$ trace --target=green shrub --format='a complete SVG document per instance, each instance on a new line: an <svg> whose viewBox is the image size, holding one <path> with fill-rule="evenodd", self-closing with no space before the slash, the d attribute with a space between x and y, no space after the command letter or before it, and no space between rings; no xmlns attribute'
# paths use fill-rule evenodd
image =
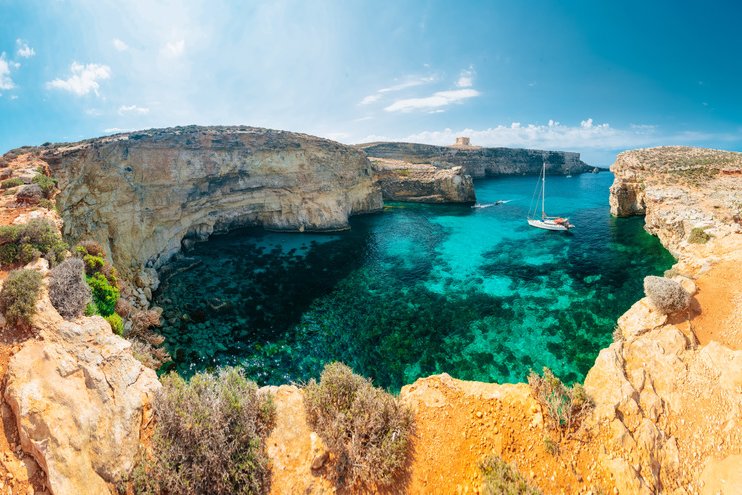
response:
<svg viewBox="0 0 742 495"><path fill-rule="evenodd" d="M110 324L113 333L120 336L123 336L124 328L124 324L123 319L119 315L114 312L110 315L104 317L106 321Z"/></svg>
<svg viewBox="0 0 742 495"><path fill-rule="evenodd" d="M57 208L55 202L51 200L47 199L42 199L38 202L39 206L48 210L54 210Z"/></svg>
<svg viewBox="0 0 742 495"><path fill-rule="evenodd" d="M105 259L103 257L86 254L83 258L85 265L85 270L88 275L91 275L100 272L106 263Z"/></svg>
<svg viewBox="0 0 742 495"><path fill-rule="evenodd" d="M0 226L0 264L7 265L18 263L27 263L43 255L49 260L52 265L63 260L64 254L68 247L62 240L55 226L46 219L34 219L25 224Z"/></svg>
<svg viewBox="0 0 742 495"><path fill-rule="evenodd" d="M35 305L38 298L42 282L42 275L36 271L23 269L10 272L3 285L2 290L0 290L0 306L9 324L21 326L29 326L31 317L36 313Z"/></svg>
<svg viewBox="0 0 742 495"><path fill-rule="evenodd" d="M84 310L84 316L89 316L98 315L100 314L95 302L91 301L86 306Z"/></svg>
<svg viewBox="0 0 742 495"><path fill-rule="evenodd" d="M40 186L45 197L48 198L50 197L56 186L57 181L54 179L43 174L39 173L32 180L32 182Z"/></svg>
<svg viewBox="0 0 742 495"><path fill-rule="evenodd" d="M0 188L4 189L8 189L19 186L24 184L24 182L21 178L15 177L17 178L11 178L0 182Z"/></svg>
<svg viewBox="0 0 742 495"><path fill-rule="evenodd" d="M162 378L162 388L154 400L155 430L152 442L152 457L144 461L136 471L133 479L136 493L199 494L255 494L267 492L270 477L269 461L265 452L264 443L274 425L275 411L270 394L259 392L255 383L246 379L242 370L227 367L214 374L204 373L196 374L187 382L173 372Z"/></svg>
<svg viewBox="0 0 742 495"><path fill-rule="evenodd" d="M486 495L540 495L541 493L538 489L530 485L517 470L517 469L496 455L492 455L483 460L480 464L480 469L483 476L482 494Z"/></svg>
<svg viewBox="0 0 742 495"><path fill-rule="evenodd" d="M704 244L708 242L712 236L710 234L706 233L704 228L697 227L692 229L689 235L688 240L689 243L698 244Z"/></svg>
<svg viewBox="0 0 742 495"><path fill-rule="evenodd" d="M82 261L76 258L69 258L51 270L50 276L49 291L50 300L61 316L68 318L73 318L81 316L91 300L91 290L86 281L84 275L84 265Z"/></svg>
<svg viewBox="0 0 742 495"><path fill-rule="evenodd" d="M92 291L92 299L100 315L105 317L113 314L115 310L115 306L119 296L119 290L115 286L111 285L108 279L101 273L96 273L85 278Z"/></svg>
<svg viewBox="0 0 742 495"><path fill-rule="evenodd" d="M594 406L592 399L587 395L583 387L579 383L570 388L564 385L552 372L549 368L543 367L543 377L531 371L528 377L528 382L536 399L545 410L546 414L544 419L549 427L558 432L558 441L561 441L565 434L569 436L573 430L577 429L583 420Z"/></svg>
<svg viewBox="0 0 742 495"><path fill-rule="evenodd" d="M409 454L409 443L413 428L413 420L411 412L399 403L395 397L372 385L369 380L353 373L349 367L340 363L330 363L324 369L318 384L313 378L304 390L304 401L308 422L336 457L335 476L338 483L352 487L367 484L388 485L404 466Z"/></svg>

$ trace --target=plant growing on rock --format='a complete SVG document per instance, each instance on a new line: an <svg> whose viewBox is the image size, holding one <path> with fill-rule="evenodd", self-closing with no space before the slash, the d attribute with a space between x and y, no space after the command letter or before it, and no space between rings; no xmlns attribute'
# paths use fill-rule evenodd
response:
<svg viewBox="0 0 742 495"><path fill-rule="evenodd" d="M408 457L410 437L414 431L412 413L390 394L373 386L370 380L355 374L347 365L335 362L324 367L319 383L312 379L304 390L304 402L308 423L324 441L336 459L335 476L339 484L356 488L365 484L388 485L402 469Z"/></svg>
<svg viewBox="0 0 742 495"><path fill-rule="evenodd" d="M704 244L708 242L712 237L710 234L706 233L704 228L697 227L692 229L690 233L688 238L688 242L694 244Z"/></svg>
<svg viewBox="0 0 742 495"><path fill-rule="evenodd" d="M92 292L92 301L85 310L86 315L98 314L104 317L110 317L115 311L120 292L115 268L105 259L103 250L100 245L92 241L84 241L76 246L74 250L76 255L82 260L85 270L87 283L90 287ZM123 333L123 321L120 329ZM117 324L118 320L113 320Z"/></svg>
<svg viewBox="0 0 742 495"><path fill-rule="evenodd" d="M483 477L482 493L485 495L539 495L542 493L537 489L530 485L514 466L510 465L501 458L495 455L490 455L481 462L479 466Z"/></svg>
<svg viewBox="0 0 742 495"><path fill-rule="evenodd" d="M38 173L37 175L33 177L32 182L33 183L39 186L44 195L47 199L51 196L56 186L57 182L56 180L42 173Z"/></svg>
<svg viewBox="0 0 742 495"><path fill-rule="evenodd" d="M24 182L21 178L15 177L17 178L12 178L5 180L0 183L0 188L4 189L8 189L19 186L24 184Z"/></svg>
<svg viewBox="0 0 742 495"><path fill-rule="evenodd" d="M12 325L26 327L30 326L31 317L35 314L36 310L35 306L41 289L42 281L42 277L40 273L32 270L23 269L10 272L4 283L0 292L0 308L3 312L8 323Z"/></svg>
<svg viewBox="0 0 742 495"><path fill-rule="evenodd" d="M265 452L264 443L274 425L275 411L271 396L258 390L257 385L245 377L243 372L236 368L224 368L214 374L204 373L196 374L188 382L173 372L163 377L162 386L153 404L156 421L151 457L145 460L134 475L135 493L164 494L255 494L267 492L270 477L269 461Z"/></svg>
<svg viewBox="0 0 742 495"><path fill-rule="evenodd" d="M549 368L543 367L543 377L531 370L528 378L528 382L535 397L545 411L545 420L550 428L558 432L558 441L561 442L565 435L569 437L573 431L578 429L582 421L594 407L593 401L586 393L582 385L576 384L571 388L566 386L553 373Z"/></svg>
<svg viewBox="0 0 742 495"><path fill-rule="evenodd" d="M58 265L50 272L49 294L51 302L60 315L67 319L81 316L84 312L86 307L91 300L91 290L86 282L84 274L84 263L79 258L69 258Z"/></svg>
<svg viewBox="0 0 742 495"><path fill-rule="evenodd" d="M123 336L124 330L124 323L122 317L115 313L111 313L113 314L103 317L108 322L111 327L113 333L119 336Z"/></svg>
<svg viewBox="0 0 742 495"><path fill-rule="evenodd" d="M63 242L56 228L46 219L34 219L25 224L0 226L0 265L11 265L17 263L26 264L43 255L53 265L63 260L64 254L68 246Z"/></svg>
<svg viewBox="0 0 742 495"><path fill-rule="evenodd" d="M690 296L679 283L673 280L662 277L652 276L647 276L644 280L644 291L646 295L661 312L668 314L689 309L690 304Z"/></svg>

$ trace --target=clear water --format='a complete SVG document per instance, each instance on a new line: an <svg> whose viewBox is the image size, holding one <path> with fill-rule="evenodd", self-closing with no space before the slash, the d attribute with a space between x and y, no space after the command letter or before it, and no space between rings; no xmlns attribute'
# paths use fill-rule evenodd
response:
<svg viewBox="0 0 742 495"><path fill-rule="evenodd" d="M531 228L525 220L536 182L536 177L487 178L475 182L479 203L510 202L485 208L451 205L391 204L382 213L353 218L351 231L334 234L282 234L250 229L215 237L172 263L155 301L164 308L163 334L174 361L170 366L185 374L223 364L241 364L260 385L304 381L319 374L325 362L339 359L391 391L429 374L446 372L457 378L485 381L515 382L524 380L529 370L548 366L565 381L581 381L601 348L610 343L616 319L641 296L643 276L668 270L674 260L655 238L643 231L643 218L614 219L608 213L608 190L613 178L611 173L547 178L547 212L569 216L576 229L568 234Z"/></svg>

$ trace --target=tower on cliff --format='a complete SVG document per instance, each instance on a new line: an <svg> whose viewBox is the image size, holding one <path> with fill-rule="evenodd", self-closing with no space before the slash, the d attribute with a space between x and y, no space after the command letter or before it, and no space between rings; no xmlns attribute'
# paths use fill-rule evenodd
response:
<svg viewBox="0 0 742 495"><path fill-rule="evenodd" d="M457 148L472 149L476 149L480 147L476 146L472 146L470 142L470 137L460 136L461 137L456 137L456 141L455 142L451 147Z"/></svg>

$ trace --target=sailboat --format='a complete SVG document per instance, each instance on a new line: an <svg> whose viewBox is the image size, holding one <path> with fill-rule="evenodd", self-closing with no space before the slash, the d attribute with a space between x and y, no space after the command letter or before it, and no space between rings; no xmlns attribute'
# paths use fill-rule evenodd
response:
<svg viewBox="0 0 742 495"><path fill-rule="evenodd" d="M535 218L538 207L538 202L529 211L528 220L528 224L534 227L547 230L560 231L567 231L575 226L570 223L568 218L560 217L551 217L546 215L545 210L545 189L546 163L544 162L539 180L541 184L540 192L541 214L541 219ZM534 200L536 196L536 191L534 191ZM532 198L532 207L534 202Z"/></svg>

